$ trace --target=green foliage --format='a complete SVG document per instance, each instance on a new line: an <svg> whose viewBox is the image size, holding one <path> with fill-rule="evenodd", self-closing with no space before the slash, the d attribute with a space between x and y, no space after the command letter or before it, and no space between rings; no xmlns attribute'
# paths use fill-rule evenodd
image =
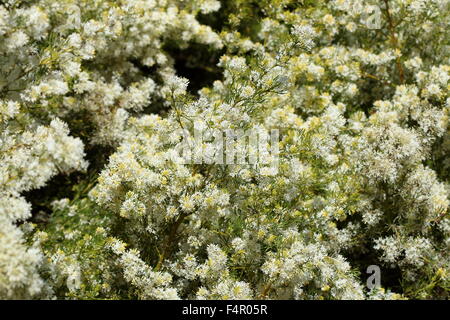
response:
<svg viewBox="0 0 450 320"><path fill-rule="evenodd" d="M115 299L449 299L450 228L449 209L450 130L449 132L449 0L335 0L331 1L257 0L156 0L50 0L28 1L6 0L0 6L0 298ZM188 161L178 151L190 142L192 154L210 160L217 155L216 133L245 132L264 138L277 131L278 142L258 141L258 148L277 147L278 153L265 153L254 162L236 162ZM366 284L368 265L381 267L381 287L369 288ZM246 141L235 139L232 146L241 154L251 150ZM198 144L193 138L200 130L205 138Z"/></svg>

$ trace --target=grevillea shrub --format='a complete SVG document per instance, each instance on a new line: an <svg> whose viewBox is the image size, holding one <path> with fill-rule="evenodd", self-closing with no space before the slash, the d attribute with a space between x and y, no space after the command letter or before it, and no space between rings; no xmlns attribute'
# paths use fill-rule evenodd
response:
<svg viewBox="0 0 450 320"><path fill-rule="evenodd" d="M332 0L328 1L258 0L5 0L0 3L0 299L60 298L67 299L449 299L450 236L449 191L450 174L449 85L450 72L449 49L450 0ZM221 160L218 133L224 133L227 151L234 148L237 155L255 151L236 133L244 131L258 137L259 157L245 156L238 162L229 153ZM378 282L368 281L370 266L379 271ZM201 131L202 139L193 139Z"/></svg>

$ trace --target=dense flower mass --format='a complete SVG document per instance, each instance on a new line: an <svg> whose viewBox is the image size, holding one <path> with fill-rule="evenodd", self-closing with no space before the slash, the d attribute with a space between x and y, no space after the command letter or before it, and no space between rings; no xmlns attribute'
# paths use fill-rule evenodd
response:
<svg viewBox="0 0 450 320"><path fill-rule="evenodd" d="M450 299L450 93L450 0L113 0L0 0L0 299ZM380 281L372 286L367 267L378 267Z"/></svg>

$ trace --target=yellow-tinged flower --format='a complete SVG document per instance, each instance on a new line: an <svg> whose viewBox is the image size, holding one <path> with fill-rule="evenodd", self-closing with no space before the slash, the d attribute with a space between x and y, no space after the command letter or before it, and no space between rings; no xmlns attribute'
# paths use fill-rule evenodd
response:
<svg viewBox="0 0 450 320"><path fill-rule="evenodd" d="M330 286L328 285L326 285L322 287L321 290L326 292L327 291L331 290L330 289Z"/></svg>
<svg viewBox="0 0 450 320"><path fill-rule="evenodd" d="M439 268L436 273L437 276L443 278L445 278L447 274L447 271L445 269L441 268Z"/></svg>

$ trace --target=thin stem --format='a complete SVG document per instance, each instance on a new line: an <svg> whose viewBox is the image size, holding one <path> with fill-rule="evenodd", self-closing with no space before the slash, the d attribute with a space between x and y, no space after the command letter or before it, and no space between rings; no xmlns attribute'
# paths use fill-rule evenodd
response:
<svg viewBox="0 0 450 320"><path fill-rule="evenodd" d="M168 255L172 244L174 240L177 233L179 227L183 221L188 215L189 214L181 214L174 224L173 224L168 237L163 247L163 251L160 255L158 262L155 268L155 272L156 271L160 270L165 259Z"/></svg>
<svg viewBox="0 0 450 320"><path fill-rule="evenodd" d="M399 42L395 34L395 28L394 23L392 17L390 13L390 9L389 5L388 0L384 0L384 1L386 8L386 16L388 21L389 29L391 40L392 45L394 49L399 49ZM404 71L402 66L400 57L398 56L396 60L397 69L399 74L400 82L402 85L405 81L404 76Z"/></svg>
<svg viewBox="0 0 450 320"><path fill-rule="evenodd" d="M267 284L265 288L264 288L262 293L257 297L261 299L267 298L266 297L268 293L272 288L272 286L270 282L269 284Z"/></svg>

